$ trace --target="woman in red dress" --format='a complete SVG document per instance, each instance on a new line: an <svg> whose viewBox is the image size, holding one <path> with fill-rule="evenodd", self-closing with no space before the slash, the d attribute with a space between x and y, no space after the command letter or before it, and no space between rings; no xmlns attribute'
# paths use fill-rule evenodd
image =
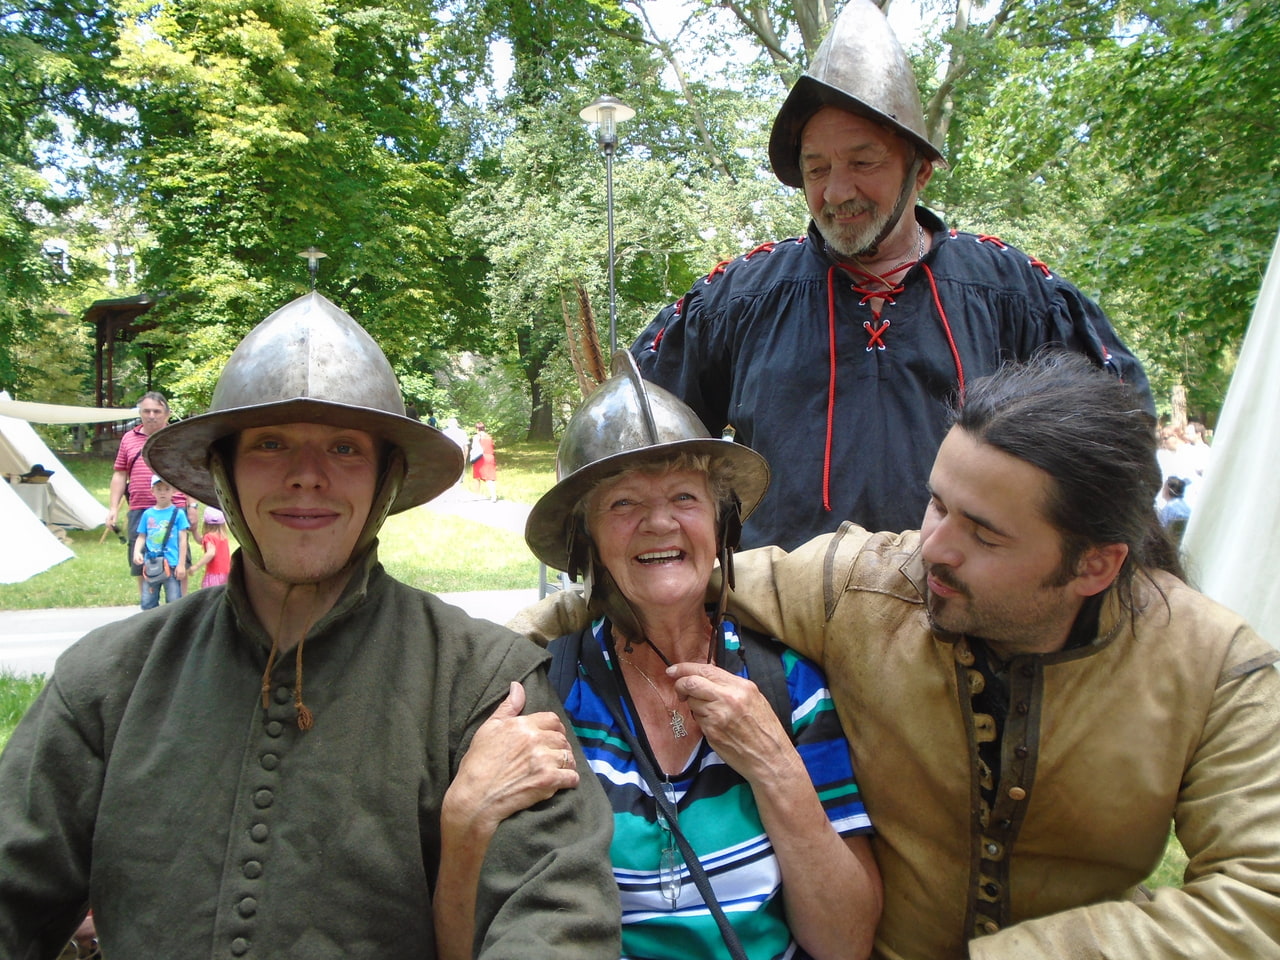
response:
<svg viewBox="0 0 1280 960"><path fill-rule="evenodd" d="M483 422L479 422L475 425L476 433L471 440L472 448L472 475L476 483L477 493L482 491L481 482L487 483L489 498L492 502L496 502L496 463L493 438L487 433ZM480 452L480 457L474 457L474 451L478 448Z"/></svg>

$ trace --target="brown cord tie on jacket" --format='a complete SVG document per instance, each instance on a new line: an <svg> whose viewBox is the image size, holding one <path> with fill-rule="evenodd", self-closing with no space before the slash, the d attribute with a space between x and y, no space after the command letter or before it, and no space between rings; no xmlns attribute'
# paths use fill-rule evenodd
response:
<svg viewBox="0 0 1280 960"><path fill-rule="evenodd" d="M302 700L303 674L303 648L311 623L308 621L297 644L295 663L294 704L297 714L297 726L304 732L314 727L314 715ZM268 709L270 700L271 675L275 664L279 646L279 637L283 629L284 612L287 607L287 602L294 585L291 584L281 605L281 613L273 639L266 666L263 673L261 684L262 707L264 711Z"/></svg>

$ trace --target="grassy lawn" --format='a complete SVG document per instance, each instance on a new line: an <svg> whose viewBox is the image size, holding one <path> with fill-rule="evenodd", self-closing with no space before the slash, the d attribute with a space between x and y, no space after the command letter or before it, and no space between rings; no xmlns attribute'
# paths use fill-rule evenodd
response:
<svg viewBox="0 0 1280 960"><path fill-rule="evenodd" d="M25 712L44 686L45 679L42 675L30 676L16 676L6 671L0 671L0 750L6 744L13 730Z"/></svg>

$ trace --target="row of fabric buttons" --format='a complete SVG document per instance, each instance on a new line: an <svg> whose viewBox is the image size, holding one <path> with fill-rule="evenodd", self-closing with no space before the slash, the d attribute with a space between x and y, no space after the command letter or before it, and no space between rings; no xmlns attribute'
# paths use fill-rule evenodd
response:
<svg viewBox="0 0 1280 960"><path fill-rule="evenodd" d="M252 949L247 925L258 913L259 901L254 892L265 871L263 859L251 856L242 865L242 875L249 883L236 905L236 911L239 917L246 922L246 928L230 941L230 954L235 957L244 957ZM274 805L275 791L270 783L264 783L253 791L252 802L255 809L260 812L249 828L248 835L254 844L264 848L271 834L271 828L264 818ZM287 728L282 718L284 710L291 702L292 690L284 685L275 687L272 697L274 703L269 709L263 730L270 739L279 740ZM274 775L280 766L281 758L274 746L259 754L259 767L265 774Z"/></svg>

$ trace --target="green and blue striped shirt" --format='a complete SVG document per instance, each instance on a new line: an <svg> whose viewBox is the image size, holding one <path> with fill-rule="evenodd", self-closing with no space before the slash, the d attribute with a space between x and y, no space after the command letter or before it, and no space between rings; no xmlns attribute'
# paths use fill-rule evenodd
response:
<svg viewBox="0 0 1280 960"><path fill-rule="evenodd" d="M688 872L606 701L581 667L565 702L586 756L612 803L615 831L610 854L622 901L624 959L724 957L725 950L718 926ZM751 959L804 957L786 926L780 868L760 820L749 783L720 758L704 739L697 747L686 769L669 777L668 796L674 799L680 827L696 852L723 909ZM869 833L872 829L853 774L848 745L839 724L822 672L811 662L787 649L781 657L791 709L791 736L835 831L841 836ZM606 620L599 620L582 638L582 644L597 643L611 672L617 667L609 655ZM725 650L737 650L740 641L733 623L724 623L721 637ZM625 693L621 698L626 719L634 734L638 725ZM679 890L673 906L670 877L679 874ZM664 855L668 882L664 889Z"/></svg>

